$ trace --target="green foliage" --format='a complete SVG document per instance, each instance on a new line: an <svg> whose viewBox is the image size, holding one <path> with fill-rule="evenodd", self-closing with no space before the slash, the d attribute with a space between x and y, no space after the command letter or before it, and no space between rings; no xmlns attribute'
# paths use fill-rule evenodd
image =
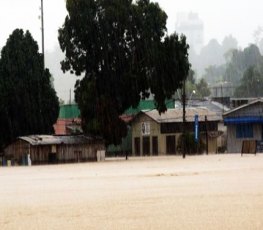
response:
<svg viewBox="0 0 263 230"><path fill-rule="evenodd" d="M201 96L199 97L205 98L203 97L208 97L211 93L208 87L208 85L206 81L202 78L196 85L197 94Z"/></svg>
<svg viewBox="0 0 263 230"><path fill-rule="evenodd" d="M177 149L178 149L179 152L182 152L183 146L183 142L185 137L185 152L188 154L196 154L196 153L200 154L204 152L205 150L205 145L203 141L199 138L199 139L198 143L195 142L194 135L193 133L185 133L185 135L183 134L179 136Z"/></svg>
<svg viewBox="0 0 263 230"><path fill-rule="evenodd" d="M223 80L223 77L225 73L226 69L225 65L215 66L217 65L211 65L205 69L205 74L204 72L203 78L210 84L214 84Z"/></svg>
<svg viewBox="0 0 263 230"><path fill-rule="evenodd" d="M51 85L51 75L48 69L43 69L43 60L42 56L38 51L38 46L28 31L25 34L22 30L16 29L9 37L5 46L1 51L0 68L0 90L1 94L0 99L0 148L11 142L17 137L23 135L53 133L53 125L57 118L59 109L58 104L58 99L54 90Z"/></svg>
<svg viewBox="0 0 263 230"><path fill-rule="evenodd" d="M231 35L227 36L226 36L222 42L222 44L223 54L225 55L232 50L237 49L238 45L237 39L236 39Z"/></svg>
<svg viewBox="0 0 263 230"><path fill-rule="evenodd" d="M185 37L174 34L170 36L166 36L166 22L167 16L156 3L152 3L148 0L139 0L135 2L131 0L67 0L68 15L65 19L64 25L59 30L59 40L61 49L65 54L65 58L62 62L62 71L69 71L78 75L84 74L83 80L77 82L75 89L76 100L81 111L83 129L85 132L103 136L108 143L118 144L126 133L126 126L118 117L130 106L136 107L140 100L149 96L149 92L153 93L157 109L161 112L166 111L165 99L171 98L175 91L182 86L182 82L187 76L190 65L188 61L188 47Z"/></svg>
<svg viewBox="0 0 263 230"><path fill-rule="evenodd" d="M195 72L191 69L190 69L187 77L187 81L188 81L192 84L194 85L196 80L195 79Z"/></svg>
<svg viewBox="0 0 263 230"><path fill-rule="evenodd" d="M242 79L241 78L241 82L238 88L236 88L235 92L235 96L238 97L263 97L263 90L262 92L263 84L263 63L259 66L253 66L248 68L245 72Z"/></svg>
<svg viewBox="0 0 263 230"><path fill-rule="evenodd" d="M227 64L226 71L224 77L224 81L232 82L233 83L237 85L239 85L240 81L243 76L243 75L248 68L252 66L255 66L261 63L262 59L262 57L260 54L258 47L254 45L250 45L250 46L246 48L242 51L243 50L233 50L231 53L230 60Z"/></svg>

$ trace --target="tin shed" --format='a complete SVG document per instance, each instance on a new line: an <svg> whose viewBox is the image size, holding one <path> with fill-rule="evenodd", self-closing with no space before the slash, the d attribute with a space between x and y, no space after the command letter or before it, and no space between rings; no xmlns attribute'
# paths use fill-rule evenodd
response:
<svg viewBox="0 0 263 230"><path fill-rule="evenodd" d="M64 136L42 135L32 135L28 136L23 136L18 138L15 142L8 146L5 150L5 155L6 159L10 159L15 163L20 165L27 164L28 159L29 155L32 163L33 164L64 163L76 162L95 161L97 160L97 151L105 150L104 141L100 138L91 137L82 135L72 136Z"/></svg>

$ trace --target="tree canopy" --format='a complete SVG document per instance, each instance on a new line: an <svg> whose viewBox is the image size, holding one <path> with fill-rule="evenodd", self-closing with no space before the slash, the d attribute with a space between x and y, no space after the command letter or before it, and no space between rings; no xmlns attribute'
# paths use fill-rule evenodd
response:
<svg viewBox="0 0 263 230"><path fill-rule="evenodd" d="M228 63L226 65L226 69L224 77L225 82L226 81L231 82L237 85L239 84L245 72L249 67L259 65L262 59L259 49L257 46L253 44L243 50L233 50L230 55L230 59Z"/></svg>
<svg viewBox="0 0 263 230"><path fill-rule="evenodd" d="M118 117L130 106L136 107L140 99L148 97L150 92L154 95L157 109L161 112L166 111L165 98L171 98L175 91L182 86L182 82L187 76L190 65L188 61L188 47L185 37L174 34L168 36L166 30L166 22L167 16L157 3L153 3L148 0L74 0L67 0L66 5L68 13L63 26L59 30L59 40L62 51L65 52L65 58L62 62L62 70L85 76L82 80L77 81L75 89L75 99L79 106L81 113L83 130L89 133L102 135L108 143L118 144L126 133L126 126Z"/></svg>
<svg viewBox="0 0 263 230"><path fill-rule="evenodd" d="M257 66L252 66L247 69L244 74L240 82L240 85L236 88L235 92L235 96L238 97L263 97L263 90L262 92L263 84L263 61L262 64Z"/></svg>
<svg viewBox="0 0 263 230"><path fill-rule="evenodd" d="M55 123L58 116L59 107L58 100L56 93L51 84L51 75L48 69L44 69L43 62L43 57L38 51L38 46L28 31L24 33L23 30L17 29L9 36L6 44L1 51L0 68L0 138L0 147L3 147L19 136L33 134L47 134L53 132L53 124Z"/></svg>

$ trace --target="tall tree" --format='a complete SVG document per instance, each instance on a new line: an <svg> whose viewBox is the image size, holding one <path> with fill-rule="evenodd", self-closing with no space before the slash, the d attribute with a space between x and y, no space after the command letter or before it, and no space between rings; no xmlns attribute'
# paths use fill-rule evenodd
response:
<svg viewBox="0 0 263 230"><path fill-rule="evenodd" d="M223 39L222 44L223 53L225 54L231 50L236 49L238 48L238 44L237 39L232 36L233 35L229 35L227 36Z"/></svg>
<svg viewBox="0 0 263 230"><path fill-rule="evenodd" d="M57 119L59 108L58 98L54 89L51 84L51 75L48 69L44 69L42 56L38 50L38 46L28 31L24 33L23 30L17 29L9 36L6 44L1 51L0 68L0 90L1 94L0 101L0 148L14 140L17 136L33 134L45 134L53 132L53 125Z"/></svg>
<svg viewBox="0 0 263 230"><path fill-rule="evenodd" d="M59 40L61 48L66 57L62 62L62 71L70 71L78 75L84 74L84 78L77 82L75 89L76 101L80 107L83 128L85 132L102 135L109 143L118 144L126 133L126 126L118 117L130 106L136 107L140 99L148 96L149 92L153 93L158 110L163 113L166 109L165 99L171 97L178 88L182 86L182 82L187 77L189 68L188 55L188 47L185 37L174 34L167 37L166 28L167 15L162 11L157 3L152 3L148 0L67 0L66 6L68 11L64 24L59 30Z"/></svg>
<svg viewBox="0 0 263 230"><path fill-rule="evenodd" d="M197 84L196 86L197 94L203 98L206 97L208 97L211 93L208 87L208 83L205 81L206 80L202 78Z"/></svg>
<svg viewBox="0 0 263 230"><path fill-rule="evenodd" d="M235 83L233 84L238 85L243 76L245 72L249 67L258 65L261 63L262 59L259 49L257 46L253 44L243 50L234 50L231 52L231 56L229 61L227 64L226 71L224 76L224 80L230 82Z"/></svg>
<svg viewBox="0 0 263 230"><path fill-rule="evenodd" d="M263 62L261 65L257 66L252 66L247 69L244 74L241 80L240 86L236 88L235 92L235 96L238 97L262 97L263 95L263 90L262 92L263 84Z"/></svg>

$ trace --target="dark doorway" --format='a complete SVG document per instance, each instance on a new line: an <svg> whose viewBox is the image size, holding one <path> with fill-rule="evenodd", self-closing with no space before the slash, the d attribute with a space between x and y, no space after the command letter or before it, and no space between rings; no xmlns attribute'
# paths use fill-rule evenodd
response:
<svg viewBox="0 0 263 230"><path fill-rule="evenodd" d="M140 156L141 155L140 152L140 139L141 138L137 137L134 139L134 143L135 147L134 145L135 149L135 156Z"/></svg>
<svg viewBox="0 0 263 230"><path fill-rule="evenodd" d="M54 164L58 163L57 154L55 153L49 153L48 158L48 163L53 164Z"/></svg>
<svg viewBox="0 0 263 230"><path fill-rule="evenodd" d="M166 139L166 150L167 154L175 154L176 152L176 139L175 135L170 135L172 136L167 136Z"/></svg>
<svg viewBox="0 0 263 230"><path fill-rule="evenodd" d="M143 155L150 155L150 137L143 137Z"/></svg>
<svg viewBox="0 0 263 230"><path fill-rule="evenodd" d="M158 154L158 137L157 136L153 136L152 139L152 154L155 156L159 155Z"/></svg>

